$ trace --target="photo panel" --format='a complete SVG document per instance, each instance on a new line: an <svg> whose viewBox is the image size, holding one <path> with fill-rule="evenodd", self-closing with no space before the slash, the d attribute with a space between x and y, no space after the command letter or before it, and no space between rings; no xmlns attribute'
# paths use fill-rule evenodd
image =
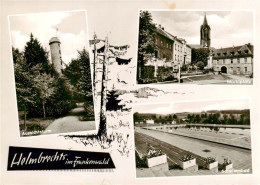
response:
<svg viewBox="0 0 260 185"><path fill-rule="evenodd" d="M137 178L142 177L161 177L207 175L242 174L248 174L252 173L251 138L250 105L249 99L229 99L221 100L218 99L214 100L205 100L148 104L134 104L133 111L135 146L136 174Z"/></svg>
<svg viewBox="0 0 260 185"><path fill-rule="evenodd" d="M19 122L20 137L50 134L56 134L96 130L94 106L94 100L92 86L92 71L89 58L87 22L86 11L66 11L62 12L56 12L13 15L9 16L9 30L11 38L13 64L14 68L16 92Z"/></svg>
<svg viewBox="0 0 260 185"><path fill-rule="evenodd" d="M141 10L139 16L138 51L138 56L136 82L138 84L196 84L205 85L209 84L228 85L248 85L253 84L253 78L254 44L253 40L254 34L253 30L254 20L254 11L224 11L220 10L216 11L190 11L179 10L175 11L165 10Z"/></svg>

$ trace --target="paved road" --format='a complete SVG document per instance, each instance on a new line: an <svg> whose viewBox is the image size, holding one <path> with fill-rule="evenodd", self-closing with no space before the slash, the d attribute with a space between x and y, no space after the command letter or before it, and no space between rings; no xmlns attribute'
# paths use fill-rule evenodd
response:
<svg viewBox="0 0 260 185"><path fill-rule="evenodd" d="M223 163L224 158L226 158L231 159L234 164L234 169L249 169L251 173L252 166L251 151L251 150L240 149L235 147L222 145L223 144L218 144L194 139L175 135L164 133L156 131L142 129L136 127L135 130L138 133L146 134L147 135L172 145L187 151L189 151L193 153L202 157L216 157L216 159L220 162L218 163Z"/></svg>
<svg viewBox="0 0 260 185"><path fill-rule="evenodd" d="M85 110L84 109L82 106L82 104L78 104L78 106L70 111L69 116L67 116L60 118L57 119L46 128L45 131L46 134L61 133L76 132L80 131L84 131L95 130L96 129L95 122L96 121L81 121L79 120L79 116L76 115L80 113Z"/></svg>

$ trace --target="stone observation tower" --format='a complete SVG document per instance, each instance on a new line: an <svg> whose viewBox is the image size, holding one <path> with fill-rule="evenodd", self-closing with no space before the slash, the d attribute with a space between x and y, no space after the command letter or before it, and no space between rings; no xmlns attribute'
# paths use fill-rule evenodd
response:
<svg viewBox="0 0 260 185"><path fill-rule="evenodd" d="M63 65L61 57L60 43L61 43L58 38L59 37L52 37L49 42L51 54L51 59L53 66L54 64L54 68L58 73L62 73L62 63Z"/></svg>

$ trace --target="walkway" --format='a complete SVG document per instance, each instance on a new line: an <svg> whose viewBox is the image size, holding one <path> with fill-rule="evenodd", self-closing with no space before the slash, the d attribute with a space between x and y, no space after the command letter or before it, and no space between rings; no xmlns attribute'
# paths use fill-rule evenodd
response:
<svg viewBox="0 0 260 185"><path fill-rule="evenodd" d="M45 131L46 134L63 133L74 132L85 131L96 130L95 121L80 121L78 115L82 114L84 111L83 104L78 103L76 108L72 109L69 114L70 115L60 118L57 119L46 128Z"/></svg>

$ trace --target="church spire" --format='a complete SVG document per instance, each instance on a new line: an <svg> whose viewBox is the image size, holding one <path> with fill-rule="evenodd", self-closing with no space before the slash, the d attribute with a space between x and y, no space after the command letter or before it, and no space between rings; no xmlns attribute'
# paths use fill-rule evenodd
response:
<svg viewBox="0 0 260 185"><path fill-rule="evenodd" d="M206 12L205 11L204 18L203 26L208 25L206 16Z"/></svg>
<svg viewBox="0 0 260 185"><path fill-rule="evenodd" d="M200 32L201 36L200 45L204 48L209 48L210 46L210 26L209 26L207 21L206 12L205 12L204 16L204 20L202 25L201 26Z"/></svg>

